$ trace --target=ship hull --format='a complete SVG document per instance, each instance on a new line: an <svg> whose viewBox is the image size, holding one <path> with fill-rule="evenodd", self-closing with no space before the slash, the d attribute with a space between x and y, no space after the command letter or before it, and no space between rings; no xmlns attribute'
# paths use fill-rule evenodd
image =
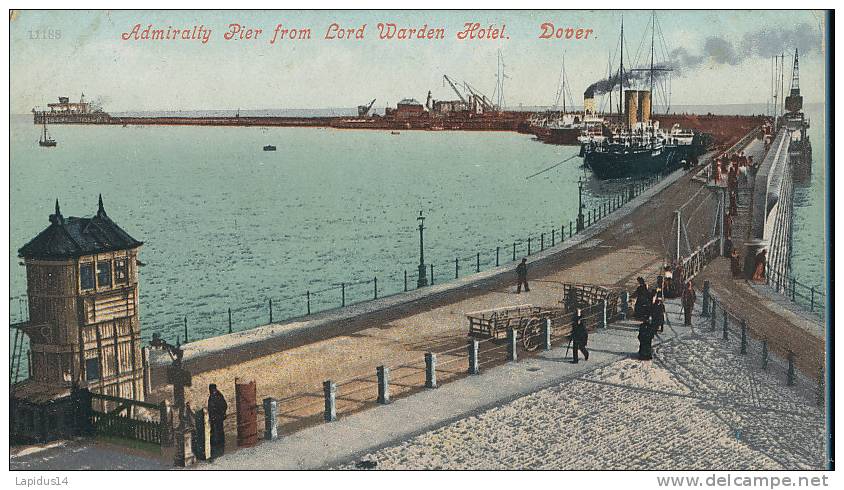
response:
<svg viewBox="0 0 844 490"><path fill-rule="evenodd" d="M584 163L598 179L609 179L655 175L678 166L679 160L675 151L665 148L656 149L635 149L617 152L611 151L584 151Z"/></svg>

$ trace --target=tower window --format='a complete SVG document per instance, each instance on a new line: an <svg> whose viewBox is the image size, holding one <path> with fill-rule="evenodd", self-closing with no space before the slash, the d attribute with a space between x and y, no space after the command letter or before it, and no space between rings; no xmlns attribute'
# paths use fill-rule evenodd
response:
<svg viewBox="0 0 844 490"><path fill-rule="evenodd" d="M115 282L117 284L125 284L128 282L127 259L116 259L114 263L115 271L114 270Z"/></svg>
<svg viewBox="0 0 844 490"><path fill-rule="evenodd" d="M97 287L106 287L111 286L112 282L111 271L111 261L102 261L97 263Z"/></svg>
<svg viewBox="0 0 844 490"><path fill-rule="evenodd" d="M96 380L100 378L100 367L99 358L91 358L85 360L85 368L86 380Z"/></svg>
<svg viewBox="0 0 844 490"><path fill-rule="evenodd" d="M82 290L90 290L95 288L94 269L91 263L85 264L80 264L80 285Z"/></svg>

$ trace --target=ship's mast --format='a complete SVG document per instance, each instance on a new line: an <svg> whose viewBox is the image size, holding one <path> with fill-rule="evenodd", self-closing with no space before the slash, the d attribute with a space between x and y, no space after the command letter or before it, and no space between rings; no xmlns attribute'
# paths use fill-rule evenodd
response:
<svg viewBox="0 0 844 490"><path fill-rule="evenodd" d="M619 116L623 119L623 91L624 69L623 60L624 56L623 35L623 16L622 14L621 24L620 47L620 57L619 80Z"/></svg>
<svg viewBox="0 0 844 490"><path fill-rule="evenodd" d="M652 30L651 49L650 72L650 95L651 99L650 110L650 118L653 114L653 102L655 98L653 90L654 88L654 45L655 23L655 10L652 14Z"/></svg>

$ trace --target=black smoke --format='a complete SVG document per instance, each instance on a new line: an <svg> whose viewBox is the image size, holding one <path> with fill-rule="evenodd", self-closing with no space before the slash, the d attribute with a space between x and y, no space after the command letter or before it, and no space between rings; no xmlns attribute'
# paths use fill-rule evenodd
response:
<svg viewBox="0 0 844 490"><path fill-rule="evenodd" d="M737 65L748 59L758 57L768 59L784 52L790 56L796 48L800 54L809 54L822 49L822 33L819 27L804 23L789 29L763 28L753 32L746 33L739 42L735 43L722 37L712 36L705 40L698 53L693 53L682 47L677 48L668 53L668 60L659 64L658 68L670 69L673 76L681 76L688 71L694 70L704 65ZM610 77L594 83L588 87L584 93L584 97L588 98L604 94L617 88L619 84L619 75L616 73ZM648 71L634 71L624 73L624 87L631 86L633 82L647 80L650 75ZM667 75L667 71L654 71L654 77L658 79Z"/></svg>

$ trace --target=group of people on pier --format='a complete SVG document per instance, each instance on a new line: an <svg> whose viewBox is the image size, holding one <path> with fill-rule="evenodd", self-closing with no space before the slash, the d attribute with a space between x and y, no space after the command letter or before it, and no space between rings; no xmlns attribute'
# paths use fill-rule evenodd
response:
<svg viewBox="0 0 844 490"><path fill-rule="evenodd" d="M640 360L651 360L653 355L652 341L654 337L663 331L667 318L665 307L666 298L680 297L684 313L684 325L691 325L692 314L697 297L691 280L686 281L682 270L675 268L672 272L671 267L666 266L663 274L657 277L656 284L653 288L649 288L643 277L637 277L637 288L634 294L634 318L642 321L638 332L639 348L638 355ZM677 293L677 284L682 284L679 293Z"/></svg>

